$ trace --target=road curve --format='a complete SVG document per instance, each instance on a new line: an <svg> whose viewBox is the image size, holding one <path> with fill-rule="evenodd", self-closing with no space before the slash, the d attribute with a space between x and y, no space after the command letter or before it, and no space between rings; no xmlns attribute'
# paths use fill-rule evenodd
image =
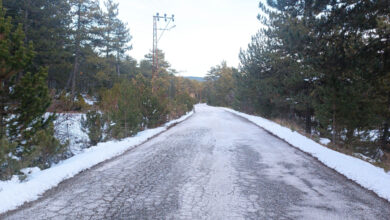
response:
<svg viewBox="0 0 390 220"><path fill-rule="evenodd" d="M292 147L242 118L238 117L219 108L197 105L196 112L192 117L155 138L115 159L102 164L60 184L57 188L49 191L39 200L0 217L6 219L333 219L390 219L390 203L380 198L330 169L311 157Z"/></svg>

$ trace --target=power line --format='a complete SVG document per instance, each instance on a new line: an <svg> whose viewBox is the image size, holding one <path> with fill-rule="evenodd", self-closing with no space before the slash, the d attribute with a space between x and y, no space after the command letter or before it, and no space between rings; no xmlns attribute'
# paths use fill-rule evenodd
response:
<svg viewBox="0 0 390 220"><path fill-rule="evenodd" d="M165 13L162 17L159 13L155 13L157 14L153 16L153 78L157 77L158 73L159 64L158 61L158 43L159 41L162 37L165 32L170 30L177 26L175 25L170 26L171 23L175 21L175 19L174 15L173 15L169 17ZM164 28L158 28L158 25L161 18L166 24ZM158 31L162 31L159 37L158 35Z"/></svg>

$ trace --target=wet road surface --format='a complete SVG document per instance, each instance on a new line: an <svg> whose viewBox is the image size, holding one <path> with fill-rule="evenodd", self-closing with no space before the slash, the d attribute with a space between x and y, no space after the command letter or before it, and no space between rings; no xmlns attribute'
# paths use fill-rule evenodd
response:
<svg viewBox="0 0 390 220"><path fill-rule="evenodd" d="M245 120L221 109L198 104L193 116L159 136L113 160L106 162L65 181L38 200L0 217L7 219L355 219L390 219L390 204L369 191L364 189L312 158Z"/></svg>

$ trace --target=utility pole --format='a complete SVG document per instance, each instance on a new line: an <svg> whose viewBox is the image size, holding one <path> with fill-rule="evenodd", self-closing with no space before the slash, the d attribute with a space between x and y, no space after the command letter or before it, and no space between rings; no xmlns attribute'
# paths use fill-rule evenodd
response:
<svg viewBox="0 0 390 220"><path fill-rule="evenodd" d="M160 15L161 14L157 13L153 17L153 79L158 76L159 63L158 58L158 43L165 31L168 31L177 26L175 25L169 26L173 21L174 23L174 15L170 16L172 17L167 17L167 14L164 14L164 16L160 16ZM167 25L163 28L158 29L158 24L161 18L166 24ZM159 37L158 32L158 31L162 31Z"/></svg>

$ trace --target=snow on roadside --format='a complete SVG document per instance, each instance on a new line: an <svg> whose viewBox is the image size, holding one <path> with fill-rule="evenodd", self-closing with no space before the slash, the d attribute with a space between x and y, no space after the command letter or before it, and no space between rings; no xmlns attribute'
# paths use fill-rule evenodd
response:
<svg viewBox="0 0 390 220"><path fill-rule="evenodd" d="M227 108L223 108L225 110L245 118L280 138L295 147L313 156L327 166L333 169L367 189L371 190L381 197L389 201L390 201L390 173L387 173L382 169L360 159L347 155L338 152L325 147L318 143L288 128L282 126L276 123L258 116L254 116L243 113Z"/></svg>
<svg viewBox="0 0 390 220"><path fill-rule="evenodd" d="M320 138L319 142L324 145L328 145L331 141L330 139L326 138Z"/></svg>
<svg viewBox="0 0 390 220"><path fill-rule="evenodd" d="M137 135L118 141L111 141L103 143L100 143L96 146L86 149L80 153L55 165L48 169L42 171L34 169L30 170L26 170L26 173L30 173L27 177L27 181L21 183L15 175L10 181L0 181L0 214L18 207L25 203L38 199L44 192L56 186L61 182L72 177L81 172L90 168L99 163L117 156L134 147L142 143L152 137L168 129L168 127L176 123L183 121L192 115L194 111L192 111L178 119L171 121L160 127L139 132Z"/></svg>

